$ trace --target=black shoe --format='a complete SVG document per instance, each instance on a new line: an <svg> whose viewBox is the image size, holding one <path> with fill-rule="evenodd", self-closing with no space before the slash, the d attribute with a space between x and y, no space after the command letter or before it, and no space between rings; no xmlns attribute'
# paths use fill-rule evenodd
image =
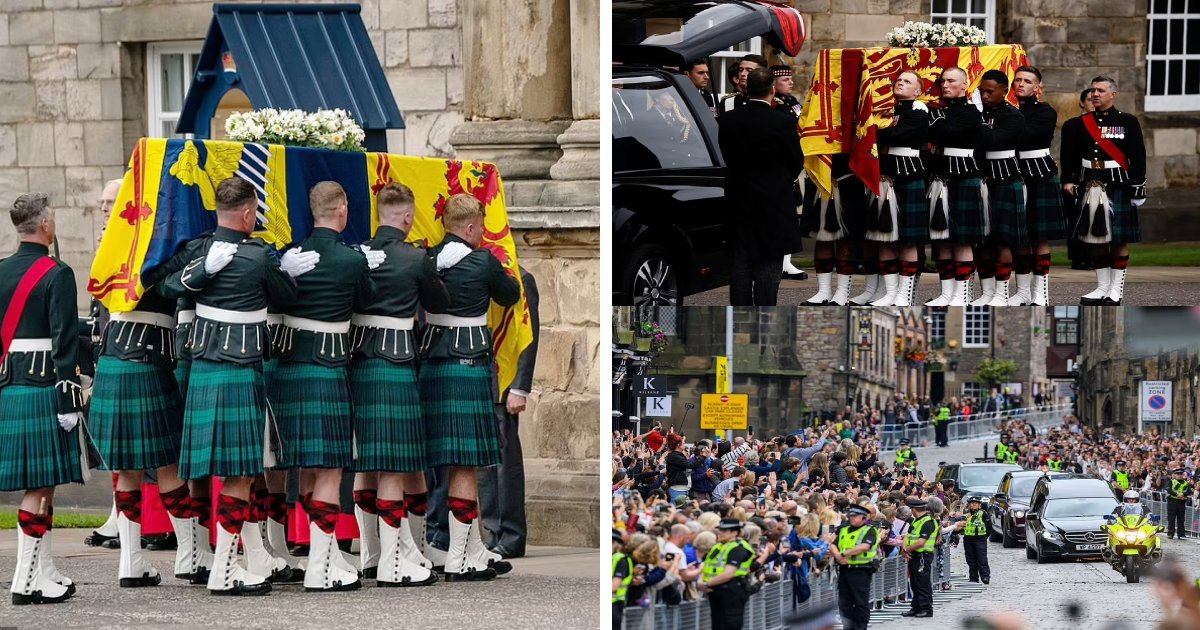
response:
<svg viewBox="0 0 1200 630"><path fill-rule="evenodd" d="M1106 298L1088 298L1080 297L1080 305L1090 305L1094 306L1103 304Z"/></svg>
<svg viewBox="0 0 1200 630"><path fill-rule="evenodd" d="M361 576L366 579L376 579L378 568L376 567L368 567L360 571Z"/></svg>
<svg viewBox="0 0 1200 630"><path fill-rule="evenodd" d="M120 587L125 588L134 588L158 586L161 582L161 575L150 575L146 574L140 577L130 577L120 578L119 583Z"/></svg>
<svg viewBox="0 0 1200 630"><path fill-rule="evenodd" d="M392 582L376 580L376 586L381 587L413 587L426 586L434 584L438 581L437 576L431 572L431 574L427 579L420 581L416 581L406 577L399 582Z"/></svg>
<svg viewBox="0 0 1200 630"><path fill-rule="evenodd" d="M512 550L500 545L498 545L489 549L494 553L499 554L503 559L508 560L506 559L520 558L525 556L525 549L521 548L518 550Z"/></svg>
<svg viewBox="0 0 1200 630"><path fill-rule="evenodd" d="M1114 300L1108 297L1104 297L1099 301L1099 305L1106 306L1117 306L1121 305L1123 300Z"/></svg>
<svg viewBox="0 0 1200 630"><path fill-rule="evenodd" d="M232 589L224 590L211 590L210 593L216 596L255 596L266 595L270 593L272 589L271 583L265 582L254 585L247 585L237 582Z"/></svg>
<svg viewBox="0 0 1200 630"><path fill-rule="evenodd" d="M990 584L990 578L983 578L982 581L982 583L986 585L989 584Z"/></svg>
<svg viewBox="0 0 1200 630"><path fill-rule="evenodd" d="M294 583L299 581L303 581L303 576L302 571L298 580L296 574L297 568L296 570L289 566L286 566L282 569L273 571L271 575L266 579L270 582L275 583Z"/></svg>
<svg viewBox="0 0 1200 630"><path fill-rule="evenodd" d="M798 273L794 273L782 272L780 277L784 280L805 280L809 277L806 271L801 271Z"/></svg>
<svg viewBox="0 0 1200 630"><path fill-rule="evenodd" d="M906 617L913 617L918 615L918 611L913 610L909 610L902 613L901 612L901 616Z"/></svg>
<svg viewBox="0 0 1200 630"><path fill-rule="evenodd" d="M115 548L119 549L120 546L118 537L110 537L93 530L93 532L84 539L85 545L96 547ZM115 543L115 545L111 546L107 543Z"/></svg>
<svg viewBox="0 0 1200 630"><path fill-rule="evenodd" d="M930 618L933 616L933 612L930 610L926 610L917 613L911 616L918 618Z"/></svg>
<svg viewBox="0 0 1200 630"><path fill-rule="evenodd" d="M445 582L468 581L489 581L495 579L497 573L490 565L489 568L481 570L471 570L464 573L445 573Z"/></svg>
<svg viewBox="0 0 1200 630"><path fill-rule="evenodd" d="M362 583L361 579L357 579L353 582L348 584L343 584L340 582L335 582L333 586L329 588L318 588L306 587L305 592L339 592L357 590L362 587Z"/></svg>
<svg viewBox="0 0 1200 630"><path fill-rule="evenodd" d="M143 548L153 551L172 551L177 549L177 539L174 533L162 534L142 537Z"/></svg>
<svg viewBox="0 0 1200 630"><path fill-rule="evenodd" d="M27 595L15 593L12 594L12 605L33 605L61 603L72 597L69 591L58 597L45 597L40 590Z"/></svg>
<svg viewBox="0 0 1200 630"><path fill-rule="evenodd" d="M196 585L206 585L210 574L210 570L206 568L201 567L196 573L176 573L175 578L186 580L191 584Z"/></svg>
<svg viewBox="0 0 1200 630"><path fill-rule="evenodd" d="M488 564L489 568L495 571L496 575L504 575L512 571L513 566L509 562L502 560L491 560Z"/></svg>
<svg viewBox="0 0 1200 630"><path fill-rule="evenodd" d="M289 553L294 556L299 557L307 557L309 552L309 545L299 544L293 544L289 549Z"/></svg>

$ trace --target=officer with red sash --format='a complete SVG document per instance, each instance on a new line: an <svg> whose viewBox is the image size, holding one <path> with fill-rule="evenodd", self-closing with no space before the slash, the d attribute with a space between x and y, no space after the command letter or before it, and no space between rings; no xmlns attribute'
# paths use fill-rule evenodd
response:
<svg viewBox="0 0 1200 630"><path fill-rule="evenodd" d="M1083 125L1063 129L1062 161L1064 189L1078 200L1081 212L1074 230L1078 239L1093 246L1093 267L1097 276L1097 288L1080 299L1083 305L1119 305L1122 301L1130 243L1141 242L1137 208L1145 202L1146 156L1143 135L1137 118L1113 107L1117 89L1115 80L1104 75L1092 79L1091 99L1096 111L1082 116Z"/></svg>

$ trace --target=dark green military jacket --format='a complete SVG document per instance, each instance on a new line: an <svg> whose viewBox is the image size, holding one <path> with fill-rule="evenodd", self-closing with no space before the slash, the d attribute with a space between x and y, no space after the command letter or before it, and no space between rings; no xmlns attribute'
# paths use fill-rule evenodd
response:
<svg viewBox="0 0 1200 630"><path fill-rule="evenodd" d="M357 304L370 304L375 298L375 288L366 259L363 253L345 244L341 234L333 229L318 227L298 246L305 251L314 251L322 255L316 268L296 278L298 289L297 299L284 309L285 318L282 344L280 348L280 360L314 363L334 367L346 365L350 352L348 328L346 333L313 332L288 326L288 318L301 318L323 322L350 322Z"/></svg>
<svg viewBox="0 0 1200 630"><path fill-rule="evenodd" d="M173 327L166 328L142 322L121 321L122 314L114 314L104 329L101 344L101 356L109 356L128 361L150 363L173 370L175 361L175 331ZM162 295L158 286L147 288L137 304L134 313L148 313L163 316L173 321L175 316L176 300Z"/></svg>
<svg viewBox="0 0 1200 630"><path fill-rule="evenodd" d="M520 299L520 286L516 277L503 267L499 260L487 249L477 248L453 265L439 271L450 295L450 301L446 308L435 312L460 317L485 316L492 301L502 306L512 306ZM443 326L430 325L423 331L421 353L422 359L490 359L492 355L492 344L490 332L486 326L451 329ZM435 263L443 250L451 243L467 244L454 234L447 234L443 242L428 252Z"/></svg>
<svg viewBox="0 0 1200 630"><path fill-rule="evenodd" d="M51 339L51 351L10 352L0 367L0 387L15 385L56 388L56 411L61 414L76 412L83 409L82 392L80 387L78 359L80 338L78 332L77 292L73 270L60 260L40 281L30 293L13 339ZM46 246L22 241L15 254L0 261L0 322L5 317L20 281L36 261L50 253Z"/></svg>
<svg viewBox="0 0 1200 630"><path fill-rule="evenodd" d="M445 309L449 304L450 296L435 267L423 248L405 242L407 235L397 228L385 225L378 228L374 238L366 244L373 249L383 251L387 257L381 265L370 272L377 294L375 300L356 304L355 310L356 318L360 315L411 318L416 314L418 307L435 312ZM354 358L381 358L398 363L414 360L416 354L415 339L412 330L400 330L356 324L352 332L352 342Z"/></svg>
<svg viewBox="0 0 1200 630"><path fill-rule="evenodd" d="M283 306L296 299L296 285L293 279L280 269L279 262L271 248L262 241L225 227L218 227L214 232L189 241L169 261L142 275L145 286L161 285L158 289L163 296L170 298L190 297L198 305L234 311L251 312L265 309L272 304ZM187 343L191 348L191 358L245 364L254 364L262 361L269 341L265 324L236 324L214 321L197 316ZM211 245L214 241L240 243L239 248L232 261L218 273L210 277L204 271L204 260Z"/></svg>

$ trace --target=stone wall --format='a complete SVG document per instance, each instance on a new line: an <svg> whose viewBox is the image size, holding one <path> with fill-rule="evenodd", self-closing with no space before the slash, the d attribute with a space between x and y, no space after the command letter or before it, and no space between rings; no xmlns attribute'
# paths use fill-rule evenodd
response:
<svg viewBox="0 0 1200 630"><path fill-rule="evenodd" d="M977 372L984 360L992 357L1015 360L1018 370L1010 380L1022 383L1023 398L1027 402L1031 402L1035 383L1042 389L1049 388L1044 364L1049 341L1049 332L1041 332L1048 327L1049 320L1045 308L992 308L993 347L963 348L963 307L949 307L946 317L946 334L947 346L944 350L947 361L945 381L947 398L961 396L963 382L978 382ZM949 367L950 362L957 362L957 369L952 371ZM958 347L951 347L952 340Z"/></svg>

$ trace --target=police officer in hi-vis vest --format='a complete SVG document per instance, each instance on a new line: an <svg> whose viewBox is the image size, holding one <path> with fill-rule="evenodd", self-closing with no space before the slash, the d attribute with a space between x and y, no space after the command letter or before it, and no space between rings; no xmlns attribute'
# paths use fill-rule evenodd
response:
<svg viewBox="0 0 1200 630"><path fill-rule="evenodd" d="M1178 538L1183 539L1186 535L1184 516L1187 498L1192 489L1191 483L1186 479L1186 471L1183 467L1174 470L1168 495L1167 508L1167 516L1168 538L1173 538L1178 532Z"/></svg>
<svg viewBox="0 0 1200 630"><path fill-rule="evenodd" d="M1059 454L1057 450L1051 450L1048 455L1046 464L1050 471L1062 471L1063 469L1064 461Z"/></svg>
<svg viewBox="0 0 1200 630"><path fill-rule="evenodd" d="M833 557L839 566L838 580L839 608L843 630L866 630L870 620L869 592L878 554L878 533L875 527L868 523L869 511L859 505L851 505L847 510L848 523L841 526L837 532L837 545L829 547Z"/></svg>
<svg viewBox="0 0 1200 630"><path fill-rule="evenodd" d="M917 465L918 460L910 445L910 440L907 438L901 438L899 442L900 445L896 453L895 463L899 465L903 465L910 469L914 469Z"/></svg>
<svg viewBox="0 0 1200 630"><path fill-rule="evenodd" d="M939 532L939 523L930 516L926 500L913 497L908 499L906 503L912 511L913 521L902 546L902 554L908 561L909 579L913 596L911 609L901 614L907 617L933 617L932 569L936 542Z"/></svg>
<svg viewBox="0 0 1200 630"><path fill-rule="evenodd" d="M1110 483L1116 488L1123 492L1130 489L1130 481L1128 473L1124 471L1126 464L1125 460L1119 460L1115 462L1114 469L1110 474Z"/></svg>
<svg viewBox="0 0 1200 630"><path fill-rule="evenodd" d="M626 601L626 595L634 576L632 560L622 550L624 543L622 535L618 530L612 530L612 624L613 630L620 630L623 620L623 613Z"/></svg>
<svg viewBox="0 0 1200 630"><path fill-rule="evenodd" d="M969 570L969 581L990 584L990 569L987 557L987 543L989 533L982 498L977 495L967 497L967 520L956 523L954 529L962 531L964 539L964 549Z"/></svg>
<svg viewBox="0 0 1200 630"><path fill-rule="evenodd" d="M749 544L740 538L742 522L735 518L723 518L717 529L718 543L711 549L705 558L699 590L707 594L711 611L711 629L716 630L740 630L743 626L745 607L749 594L743 580L749 574L755 553Z"/></svg>

